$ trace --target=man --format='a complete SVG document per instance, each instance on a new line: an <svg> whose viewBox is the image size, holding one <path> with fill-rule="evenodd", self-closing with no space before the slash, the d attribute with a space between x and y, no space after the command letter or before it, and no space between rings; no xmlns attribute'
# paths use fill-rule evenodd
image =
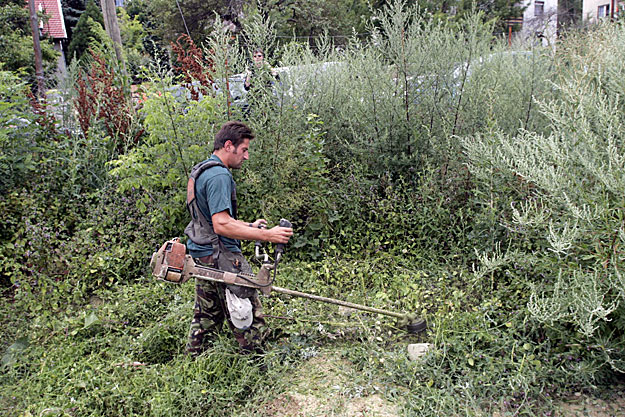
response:
<svg viewBox="0 0 625 417"><path fill-rule="evenodd" d="M279 80L279 77L276 71L267 65L264 60L264 53L262 49L258 48L253 51L252 57L254 65L251 70L247 69L246 72L246 78L244 83L244 87L245 91L249 91L252 86L251 82L254 75L258 75L257 73L264 69L269 72L274 79ZM273 80L266 79L267 87L271 87L273 83Z"/></svg>
<svg viewBox="0 0 625 417"><path fill-rule="evenodd" d="M190 176L187 192L187 202L192 218L185 231L189 239L187 245L190 254L197 263L227 271L252 273L251 267L241 253L240 239L266 241L276 243L288 243L293 229L277 226L267 230L265 219L257 219L252 224L237 220L236 187L230 169L240 169L243 162L249 159L248 149L254 136L250 129L242 122L232 121L224 124L215 137L213 153L210 158L194 167ZM232 285L218 284L196 279L196 292L194 312L186 350L194 356L204 351L205 335L216 332L226 319L241 349L247 352L258 351L265 331L265 323L262 317L262 308L256 289Z"/></svg>

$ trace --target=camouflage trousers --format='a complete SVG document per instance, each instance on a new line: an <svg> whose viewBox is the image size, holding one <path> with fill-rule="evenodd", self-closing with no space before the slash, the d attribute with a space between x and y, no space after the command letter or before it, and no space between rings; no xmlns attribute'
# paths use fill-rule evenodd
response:
<svg viewBox="0 0 625 417"><path fill-rule="evenodd" d="M251 326L245 330L238 329L231 322L226 303L225 293L226 285L202 280L196 278L196 292L193 318L191 322L188 340L186 348L191 355L199 355L205 348L209 338L223 327L224 320L227 320L229 327L240 347L244 351L251 352L261 350L263 339L267 330L262 314L262 306L256 289L250 299L252 304L253 318ZM229 272L252 272L250 265L240 253L234 254L228 253L230 259L219 262L220 270L229 270Z"/></svg>

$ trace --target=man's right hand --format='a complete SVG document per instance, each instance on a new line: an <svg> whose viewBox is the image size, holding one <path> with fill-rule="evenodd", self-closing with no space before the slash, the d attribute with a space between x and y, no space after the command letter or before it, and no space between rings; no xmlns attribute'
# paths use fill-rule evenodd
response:
<svg viewBox="0 0 625 417"><path fill-rule="evenodd" d="M266 236L267 236L265 240L269 242L276 243L282 243L286 244L289 240L293 233L293 228L282 227L280 226L276 226L270 229L265 229Z"/></svg>

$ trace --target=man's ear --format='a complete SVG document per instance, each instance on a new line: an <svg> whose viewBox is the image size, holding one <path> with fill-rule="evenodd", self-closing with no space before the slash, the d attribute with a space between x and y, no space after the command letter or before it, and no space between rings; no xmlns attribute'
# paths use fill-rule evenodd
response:
<svg viewBox="0 0 625 417"><path fill-rule="evenodd" d="M226 140L224 144L224 149L226 149L227 150L229 146L233 146L233 144L231 140Z"/></svg>

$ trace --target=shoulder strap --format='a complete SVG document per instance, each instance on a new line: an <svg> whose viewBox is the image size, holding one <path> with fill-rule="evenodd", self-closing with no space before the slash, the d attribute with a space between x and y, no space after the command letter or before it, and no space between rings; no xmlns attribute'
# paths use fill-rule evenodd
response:
<svg viewBox="0 0 625 417"><path fill-rule="evenodd" d="M215 160L207 160L196 165L192 168L187 185L187 208L191 216L191 220L185 229L185 234L195 242L203 245L210 244L213 249L213 257L216 261L222 253L227 253L228 251L220 240L210 223L205 217L197 204L196 195L196 181L199 176L208 169L216 166L220 166L227 169L223 163ZM235 220L237 215L236 196L236 187L233 182L233 187L231 195L232 213Z"/></svg>
<svg viewBox="0 0 625 417"><path fill-rule="evenodd" d="M187 207L189 208L190 204L195 200L195 183L197 178L206 170L216 166L220 166L227 169L227 167L222 163L218 161L212 160L208 160L199 163L194 166L191 171L188 182L187 187ZM191 213L192 217L195 213Z"/></svg>

